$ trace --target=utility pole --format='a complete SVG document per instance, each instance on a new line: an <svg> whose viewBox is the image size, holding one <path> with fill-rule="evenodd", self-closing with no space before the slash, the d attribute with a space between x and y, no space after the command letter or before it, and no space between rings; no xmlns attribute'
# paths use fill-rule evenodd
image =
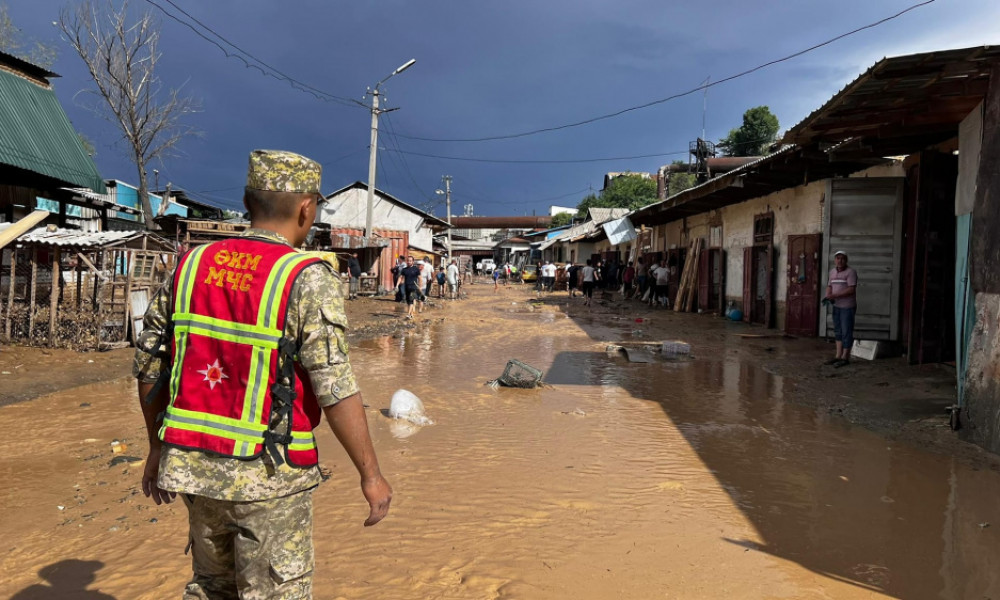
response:
<svg viewBox="0 0 1000 600"><path fill-rule="evenodd" d="M442 176L442 180L445 184L445 190L441 190L439 189L434 192L438 195L444 195L446 199L446 214L447 222L449 226L447 230L447 262L451 263L452 253L451 248L452 244L451 219L451 211L450 184L453 178L449 175Z"/></svg>
<svg viewBox="0 0 1000 600"><path fill-rule="evenodd" d="M371 247L371 242L373 235L373 211L376 176L378 129L378 118L381 113L397 109L381 109L379 105L380 88L387 80L412 66L416 61L411 59L399 67L375 85L374 89L368 90L372 97L371 115L370 157L369 164L365 235L366 247Z"/></svg>
<svg viewBox="0 0 1000 600"><path fill-rule="evenodd" d="M368 175L367 203L366 214L365 241L366 247L371 247L371 242L373 234L373 216L374 194L376 182L376 172L377 150L378 135L379 97L380 93L377 85L371 93L372 97L371 120L370 147L370 153Z"/></svg>

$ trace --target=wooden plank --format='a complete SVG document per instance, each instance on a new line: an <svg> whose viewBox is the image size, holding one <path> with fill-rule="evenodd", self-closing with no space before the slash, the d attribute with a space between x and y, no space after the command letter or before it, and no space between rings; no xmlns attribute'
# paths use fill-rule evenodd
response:
<svg viewBox="0 0 1000 600"><path fill-rule="evenodd" d="M61 275L60 268L61 250L59 246L53 247L50 292L50 306L49 317L48 340L50 347L55 345L55 341L56 327L58 319L58 308L61 284Z"/></svg>
<svg viewBox="0 0 1000 600"><path fill-rule="evenodd" d="M40 223L51 214L47 210L36 210L9 226L2 232L0 232L0 249L27 232Z"/></svg>
<svg viewBox="0 0 1000 600"><path fill-rule="evenodd" d="M78 258L98 277L103 281L106 281L107 279L100 271L85 255L81 253L77 253Z"/></svg>
<svg viewBox="0 0 1000 600"><path fill-rule="evenodd" d="M687 256L680 280L677 295L674 303L673 310L681 313L686 305L685 296L690 275L691 259L694 252L694 240L689 245Z"/></svg>
<svg viewBox="0 0 1000 600"><path fill-rule="evenodd" d="M688 285L688 295L686 301L685 312L693 312L694 301L698 287L699 264L703 245L702 238L696 238L695 252L693 258L690 262L692 267Z"/></svg>

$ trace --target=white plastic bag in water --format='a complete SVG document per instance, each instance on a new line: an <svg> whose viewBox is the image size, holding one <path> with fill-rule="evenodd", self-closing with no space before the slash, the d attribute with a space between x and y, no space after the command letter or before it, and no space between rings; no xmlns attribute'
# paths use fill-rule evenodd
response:
<svg viewBox="0 0 1000 600"><path fill-rule="evenodd" d="M420 399L412 393L404 389L400 389L393 394L390 405L389 414L390 418L406 420L416 425L430 425L434 423L426 416L424 406Z"/></svg>

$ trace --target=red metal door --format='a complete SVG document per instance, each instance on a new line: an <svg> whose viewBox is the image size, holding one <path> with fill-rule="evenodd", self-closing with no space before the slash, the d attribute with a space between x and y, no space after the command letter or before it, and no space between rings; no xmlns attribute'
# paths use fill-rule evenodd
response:
<svg viewBox="0 0 1000 600"><path fill-rule="evenodd" d="M754 279L753 275L755 266L753 258L754 248L752 246L744 248L743 273L743 320L746 322L751 322L751 315L754 304Z"/></svg>
<svg viewBox="0 0 1000 600"><path fill-rule="evenodd" d="M817 336L819 312L820 265L821 234L788 235L788 260L786 273L787 281L786 315L785 332L794 335L812 337Z"/></svg>
<svg viewBox="0 0 1000 600"><path fill-rule="evenodd" d="M699 311L709 311L712 307L712 290L711 271L710 250L703 250L699 256L698 275L698 287L697 306Z"/></svg>

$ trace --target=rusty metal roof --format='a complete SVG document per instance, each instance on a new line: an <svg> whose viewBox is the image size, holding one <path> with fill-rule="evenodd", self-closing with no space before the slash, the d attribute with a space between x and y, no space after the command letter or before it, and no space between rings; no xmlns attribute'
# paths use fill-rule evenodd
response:
<svg viewBox="0 0 1000 600"><path fill-rule="evenodd" d="M551 216L452 216L452 226L461 229L523 229L546 228L551 224Z"/></svg>
<svg viewBox="0 0 1000 600"><path fill-rule="evenodd" d="M983 46L971 48L924 53L883 59L835 95L825 104L786 132L782 142L804 145L812 142L839 143L851 138L868 140L864 144L869 155L891 156L914 152L957 135L958 125L983 99L988 89L990 72L1000 61L1000 47Z"/></svg>

